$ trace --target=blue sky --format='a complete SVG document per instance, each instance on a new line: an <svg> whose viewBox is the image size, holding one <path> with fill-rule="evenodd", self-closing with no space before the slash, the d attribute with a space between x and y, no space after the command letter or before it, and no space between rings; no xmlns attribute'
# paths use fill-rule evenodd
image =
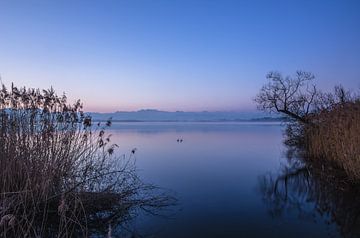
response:
<svg viewBox="0 0 360 238"><path fill-rule="evenodd" d="M256 110L252 100L265 81L265 74L271 70L277 70L285 74L292 74L298 69L310 71L316 75L316 84L325 91L340 83L353 90L360 88L360 1L340 0L289 0L277 1L261 0L215 1L136 1L28 1L2 0L0 4L0 72L3 82L8 85L12 82L20 86L47 88L53 86L59 93L66 92L70 100L82 99L86 110L106 112L121 110L136 110L144 108L155 108L163 110L208 111L231 111Z"/></svg>

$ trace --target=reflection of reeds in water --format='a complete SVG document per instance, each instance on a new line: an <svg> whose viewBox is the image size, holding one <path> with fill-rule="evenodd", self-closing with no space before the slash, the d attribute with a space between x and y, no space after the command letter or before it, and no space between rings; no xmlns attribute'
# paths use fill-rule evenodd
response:
<svg viewBox="0 0 360 238"><path fill-rule="evenodd" d="M305 128L306 147L309 158L318 159L324 159L336 163L340 168L344 169L351 180L355 181L360 179L360 101L340 104L335 107L331 110L320 113L313 119L314 123Z"/></svg>
<svg viewBox="0 0 360 238"><path fill-rule="evenodd" d="M346 182L346 174L340 174L337 169L332 170L326 169L320 164L313 163L309 167L299 160L292 158L293 164L286 167L276 176L270 175L260 176L259 182L260 190L264 201L268 208L271 215L276 218L289 213L296 215L301 219L310 220L316 222L316 217L321 217L330 224L336 224L342 236L347 237L360 237L360 205L358 202L360 198L360 189Z"/></svg>
<svg viewBox="0 0 360 238"><path fill-rule="evenodd" d="M143 184L137 176L132 153L127 157L118 157L114 156L115 145L110 144L110 138L106 136L104 130L107 125L94 127L90 118L83 114L80 101L71 106L66 103L66 96L58 97L52 89L46 91L18 89L13 87L9 92L4 86L0 91L0 237L86 237L93 233L105 233L109 227L121 224L136 215L136 209L143 209L152 212L171 204L173 200L169 197L158 193L154 186Z"/></svg>

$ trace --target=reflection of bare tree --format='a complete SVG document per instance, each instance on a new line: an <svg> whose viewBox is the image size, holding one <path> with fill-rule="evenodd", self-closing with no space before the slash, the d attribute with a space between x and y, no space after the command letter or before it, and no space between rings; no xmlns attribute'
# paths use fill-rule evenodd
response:
<svg viewBox="0 0 360 238"><path fill-rule="evenodd" d="M321 216L329 223L335 223L344 237L360 237L360 206L359 202L360 196L360 187L352 185L346 181L346 177L333 167L326 166L312 163L311 165L299 159L289 158L289 164L285 166L277 176L268 174L260 177L259 182L259 187L265 203L268 205L270 214L275 217L283 216L287 212L295 213L300 217L304 219L313 219L317 216Z"/></svg>

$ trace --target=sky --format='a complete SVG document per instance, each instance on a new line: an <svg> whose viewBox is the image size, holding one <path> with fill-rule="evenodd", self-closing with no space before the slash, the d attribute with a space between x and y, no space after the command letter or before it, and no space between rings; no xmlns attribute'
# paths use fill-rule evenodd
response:
<svg viewBox="0 0 360 238"><path fill-rule="evenodd" d="M315 83L323 90L330 90L335 84L341 84L352 90L360 89L360 1L356 0L244 0L230 1L226 0L188 1L165 0L93 1L34 1L0 0L0 75L3 83L36 88L48 88L52 86L60 95L64 91L71 102L79 98L84 102L85 110L102 112L129 111L148 108L172 111L236 111L257 110L253 100L260 88L266 81L265 74L274 69L286 75L293 75L296 70L310 71L316 75Z"/></svg>

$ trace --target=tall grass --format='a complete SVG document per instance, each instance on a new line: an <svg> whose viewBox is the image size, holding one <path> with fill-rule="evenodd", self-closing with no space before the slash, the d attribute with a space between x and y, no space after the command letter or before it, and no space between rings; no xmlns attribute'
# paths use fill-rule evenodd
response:
<svg viewBox="0 0 360 238"><path fill-rule="evenodd" d="M142 208L149 210L165 207L173 202L170 197L163 195L156 195L154 186L142 183L136 174L134 162L130 156L115 156L116 145L110 143L110 137L106 136L105 129L111 125L110 120L104 125L98 124L94 125L90 117L85 115L82 110L82 103L78 101L72 105L68 105L66 95L57 96L53 89L43 91L23 88L19 89L13 86L8 91L3 84L0 93L0 231L1 237L71 237L76 236L87 237L94 231L106 233L108 227L125 221L134 215L136 209Z"/></svg>
<svg viewBox="0 0 360 238"><path fill-rule="evenodd" d="M316 159L323 159L331 162L343 169L352 181L360 181L360 100L355 101L338 104L330 110L324 110L312 117L312 123L306 126L304 131L305 137L305 145L309 158Z"/></svg>

